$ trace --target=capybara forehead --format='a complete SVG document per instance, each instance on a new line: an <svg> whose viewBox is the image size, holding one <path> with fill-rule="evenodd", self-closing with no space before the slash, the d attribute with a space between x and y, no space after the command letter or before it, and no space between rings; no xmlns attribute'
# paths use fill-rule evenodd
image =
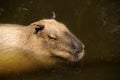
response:
<svg viewBox="0 0 120 80"><path fill-rule="evenodd" d="M45 30L51 31L56 33L67 32L65 31L69 32L68 31L67 27L63 24L53 19L43 19L37 22L36 23L36 24L43 25L45 26Z"/></svg>

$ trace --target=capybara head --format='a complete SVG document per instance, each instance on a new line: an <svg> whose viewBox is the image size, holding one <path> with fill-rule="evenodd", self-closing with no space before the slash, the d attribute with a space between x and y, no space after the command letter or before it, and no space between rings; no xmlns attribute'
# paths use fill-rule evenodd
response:
<svg viewBox="0 0 120 80"><path fill-rule="evenodd" d="M48 55L52 57L56 57L67 60L73 62L79 61L83 56L84 54L84 47L83 43L79 40L69 31L65 25L59 22L58 22L54 19L45 19L41 20L37 22L32 23L30 26L32 26L33 30L33 36L36 36L35 41L36 41L36 45L39 47L35 49L37 50L41 49L40 51L41 55L46 55L46 56Z"/></svg>

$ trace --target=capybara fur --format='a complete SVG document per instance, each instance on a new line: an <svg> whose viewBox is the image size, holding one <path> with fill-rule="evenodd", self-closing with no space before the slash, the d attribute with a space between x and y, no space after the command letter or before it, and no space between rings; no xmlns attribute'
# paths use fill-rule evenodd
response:
<svg viewBox="0 0 120 80"><path fill-rule="evenodd" d="M76 38L67 28L65 25L59 22L54 19L43 19L26 26L25 26L14 24L0 24L0 74L5 73L16 72L34 69L39 68L43 68L55 65L58 61L57 57L58 58L62 60L62 59L66 61L75 62L79 61L83 56L84 54L84 46L81 41Z"/></svg>

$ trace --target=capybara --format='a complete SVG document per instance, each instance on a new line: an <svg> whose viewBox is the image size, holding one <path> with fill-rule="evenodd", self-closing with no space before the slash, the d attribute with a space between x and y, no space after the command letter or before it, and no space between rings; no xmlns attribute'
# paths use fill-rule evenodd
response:
<svg viewBox="0 0 120 80"><path fill-rule="evenodd" d="M84 47L83 43L74 36L67 28L64 24L59 22L54 19L43 19L26 26L25 26L14 24L0 24L0 74L4 73L15 72L23 71L38 68L42 68L55 65L58 61L57 57L58 58L62 60L62 59L66 61L75 62L79 61L83 56L84 54Z"/></svg>

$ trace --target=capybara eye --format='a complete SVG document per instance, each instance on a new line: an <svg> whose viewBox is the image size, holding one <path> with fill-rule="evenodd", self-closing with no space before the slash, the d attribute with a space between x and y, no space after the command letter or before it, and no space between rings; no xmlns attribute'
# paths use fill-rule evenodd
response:
<svg viewBox="0 0 120 80"><path fill-rule="evenodd" d="M52 40L57 40L56 37L55 37L48 35L48 38Z"/></svg>

